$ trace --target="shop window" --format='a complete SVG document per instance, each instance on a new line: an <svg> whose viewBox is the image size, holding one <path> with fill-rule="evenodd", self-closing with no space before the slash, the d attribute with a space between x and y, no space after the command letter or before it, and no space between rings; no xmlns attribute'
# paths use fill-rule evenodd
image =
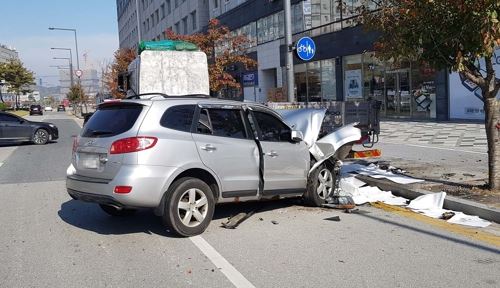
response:
<svg viewBox="0 0 500 288"><path fill-rule="evenodd" d="M335 63L335 59L330 59L326 60L321 60L321 93L323 101L336 101L336 84Z"/></svg>
<svg viewBox="0 0 500 288"><path fill-rule="evenodd" d="M346 56L343 58L344 66L344 96L345 100L358 100L363 98L362 70L362 60L361 53L357 55Z"/></svg>

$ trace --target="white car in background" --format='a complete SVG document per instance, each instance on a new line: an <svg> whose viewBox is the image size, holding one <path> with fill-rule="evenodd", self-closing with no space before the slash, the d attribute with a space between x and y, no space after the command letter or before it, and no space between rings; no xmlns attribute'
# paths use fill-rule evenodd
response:
<svg viewBox="0 0 500 288"><path fill-rule="evenodd" d="M46 106L44 109L44 111L53 111L53 108L50 106Z"/></svg>

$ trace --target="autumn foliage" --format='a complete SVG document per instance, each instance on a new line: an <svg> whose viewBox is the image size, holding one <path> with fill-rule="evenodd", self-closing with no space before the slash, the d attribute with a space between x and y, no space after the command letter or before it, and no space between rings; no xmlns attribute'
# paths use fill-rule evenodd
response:
<svg viewBox="0 0 500 288"><path fill-rule="evenodd" d="M221 89L229 87L234 88L240 88L240 84L236 80L231 74L227 72L228 68L233 65L242 65L247 70L256 66L257 62L246 55L245 51L249 41L247 37L243 35L233 35L227 27L220 25L219 20L212 18L209 22L207 33L197 33L189 35L181 35L176 33L169 29L165 31L166 38L170 40L181 40L190 42L195 44L207 55L209 63L209 72L210 90L213 92L219 92Z"/></svg>
<svg viewBox="0 0 500 288"><path fill-rule="evenodd" d="M105 73L104 78L105 83L113 98L123 98L126 96L125 93L118 90L118 75L123 72L126 72L130 63L136 58L136 53L134 49L127 48L125 49L118 49L114 54L114 62L110 65L109 70Z"/></svg>
<svg viewBox="0 0 500 288"><path fill-rule="evenodd" d="M461 73L470 81L480 87L484 103L485 117L485 125L488 143L489 180L490 188L495 189L500 188L500 128L500 104L496 97L500 89L500 76L495 74L494 64L498 61L500 55L495 55L495 49L500 48L500 1L496 0L378 0L379 9L375 12L365 10L361 17L361 22L369 29L377 31L380 36L375 46L376 51L379 58L395 63L411 60L426 63L432 68L449 70Z"/></svg>

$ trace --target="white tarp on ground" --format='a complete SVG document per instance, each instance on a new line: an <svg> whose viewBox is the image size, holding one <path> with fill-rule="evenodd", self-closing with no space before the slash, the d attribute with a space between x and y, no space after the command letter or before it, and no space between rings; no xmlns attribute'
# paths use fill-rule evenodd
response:
<svg viewBox="0 0 500 288"><path fill-rule="evenodd" d="M407 207L411 209L416 212L421 213L427 216L434 218L441 218L444 212L451 212L455 214L452 218L446 221L450 223L465 225L476 227L487 227L492 223L483 219L482 219L477 216L473 216L465 214L461 212L450 210L443 209L444 200L446 195L446 192L439 192L420 196L410 202L410 203Z"/></svg>
<svg viewBox="0 0 500 288"><path fill-rule="evenodd" d="M381 171L395 175L394 174L375 167L375 165L366 166L358 164L343 164L341 172L342 174L339 183L339 195L348 195L352 197L356 205L361 205L367 203L379 201L391 205L402 206L406 206L409 200L405 198L394 196L390 191L381 191L378 187L366 186L366 183L354 177L351 173L363 174L373 177L373 175L361 173L362 172L380 173L375 175L382 175ZM467 215L461 212L443 209L444 200L446 196L446 192L440 192L421 196L409 202L407 208L430 217L440 219L445 212L453 212L454 216L446 222L476 227L487 227L492 223L475 216ZM415 180L420 180L404 176L400 176ZM383 177L391 180L391 178Z"/></svg>
<svg viewBox="0 0 500 288"><path fill-rule="evenodd" d="M385 178L396 183L403 184L409 184L421 182L425 181L421 179L417 179L403 175L393 174L395 173L378 168L375 164L371 164L367 166L359 164L343 164L341 172L343 174L348 173L352 173L354 172L358 174L365 175L375 178Z"/></svg>

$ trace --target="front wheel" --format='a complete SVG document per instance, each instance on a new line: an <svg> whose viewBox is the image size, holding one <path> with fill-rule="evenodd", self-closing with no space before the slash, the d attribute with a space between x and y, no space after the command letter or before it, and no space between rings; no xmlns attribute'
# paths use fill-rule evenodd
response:
<svg viewBox="0 0 500 288"><path fill-rule="evenodd" d="M198 179L189 177L185 177L176 181L169 190L167 196L164 206L163 220L166 225L174 230L178 234L186 237L198 235L204 232L212 219L215 207L214 197L211 189L206 183Z"/></svg>
<svg viewBox="0 0 500 288"><path fill-rule="evenodd" d="M335 186L335 177L333 171L324 162L314 170L309 176L307 184L307 190L304 196L305 203L310 206L320 207L326 203L326 199L334 192Z"/></svg>
<svg viewBox="0 0 500 288"><path fill-rule="evenodd" d="M35 133L33 137L33 142L38 145L42 145L46 144L49 140L49 134L47 130L43 129L38 129Z"/></svg>

